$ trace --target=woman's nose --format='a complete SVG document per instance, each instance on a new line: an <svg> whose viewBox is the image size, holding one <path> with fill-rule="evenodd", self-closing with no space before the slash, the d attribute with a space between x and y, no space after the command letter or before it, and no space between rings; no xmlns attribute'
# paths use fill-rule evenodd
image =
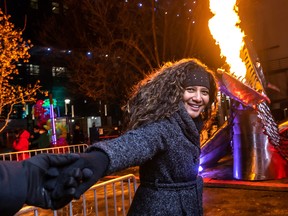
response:
<svg viewBox="0 0 288 216"><path fill-rule="evenodd" d="M201 101L202 99L201 100L201 96L200 92L195 92L195 93L192 97L193 100L196 101Z"/></svg>

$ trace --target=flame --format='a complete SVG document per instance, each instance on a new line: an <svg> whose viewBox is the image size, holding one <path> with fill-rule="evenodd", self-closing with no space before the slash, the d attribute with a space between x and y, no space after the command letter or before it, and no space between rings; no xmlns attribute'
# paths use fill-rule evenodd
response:
<svg viewBox="0 0 288 216"><path fill-rule="evenodd" d="M230 67L230 73L234 73L236 76L244 78L246 73L246 67L243 61L240 56L240 52L244 45L244 39L243 39L245 35L238 25L239 25L240 21L239 17L237 13L238 9L236 5L236 0L210 0L210 10L214 15L209 21L209 28L212 35L216 42L219 46L221 51L221 57L226 56L226 62Z"/></svg>

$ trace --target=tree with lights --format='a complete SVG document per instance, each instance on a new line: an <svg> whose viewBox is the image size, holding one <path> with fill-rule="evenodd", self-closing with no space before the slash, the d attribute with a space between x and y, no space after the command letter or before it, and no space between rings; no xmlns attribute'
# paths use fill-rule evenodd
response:
<svg viewBox="0 0 288 216"><path fill-rule="evenodd" d="M1 72L0 81L0 115L1 117L0 132L2 132L8 124L11 114L13 114L13 107L17 104L24 104L30 102L34 102L36 95L40 90L39 80L35 85L29 84L25 87L24 87L14 82L14 78L19 74L16 64L22 60L23 62L27 62L30 56L28 52L32 45L31 45L30 41L26 42L22 40L22 32L14 29L14 25L9 21L10 16L4 14L0 9L0 37L1 41L0 46L0 74Z"/></svg>
<svg viewBox="0 0 288 216"><path fill-rule="evenodd" d="M201 43L207 43L207 38L200 31L209 31L208 26L204 24L203 18L208 19L208 11L205 12L205 7L194 1L181 0L157 1L153 0L140 2L141 1L89 0L77 1L65 0L61 19L57 16L48 20L40 37L47 45L56 47L62 50L72 50L67 59L68 66L71 70L71 81L79 88L74 88L91 98L107 101L128 96L131 86L141 80L146 73L158 67L164 62L177 60L187 57L198 57L208 55L207 49L203 49L199 47Z"/></svg>

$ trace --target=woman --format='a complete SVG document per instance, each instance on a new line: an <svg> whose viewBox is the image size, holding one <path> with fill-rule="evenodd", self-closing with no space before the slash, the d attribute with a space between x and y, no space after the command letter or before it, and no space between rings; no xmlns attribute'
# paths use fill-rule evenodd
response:
<svg viewBox="0 0 288 216"><path fill-rule="evenodd" d="M216 101L217 86L211 71L197 59L185 59L174 63L168 63L159 70L151 74L136 86L125 108L128 114L128 125L127 132L115 139L93 144L86 153L80 155L80 159L68 168L66 173L75 173L77 169L82 171L83 178L76 189L75 198L79 198L81 194L96 182L100 177L133 166L139 165L140 183L130 208L128 215L203 215L202 202L202 179L198 174L200 150L200 132L203 125L203 120L209 119L211 112L211 104ZM62 176L54 192L54 199L61 197L61 187ZM69 175L73 176L75 181L79 175Z"/></svg>

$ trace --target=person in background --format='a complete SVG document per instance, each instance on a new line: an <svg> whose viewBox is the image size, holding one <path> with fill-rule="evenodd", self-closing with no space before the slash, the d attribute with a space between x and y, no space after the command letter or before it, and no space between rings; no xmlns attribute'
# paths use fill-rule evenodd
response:
<svg viewBox="0 0 288 216"><path fill-rule="evenodd" d="M18 129L16 130L15 131L15 139L12 146L15 151L25 151L29 150L29 142L30 134L27 130L23 129ZM29 156L28 152L24 153L21 153L17 154L17 160L21 161L26 159L30 157Z"/></svg>
<svg viewBox="0 0 288 216"><path fill-rule="evenodd" d="M73 142L71 143L76 144L83 144L85 141L85 139L83 131L81 128L79 123L75 123L75 127L73 131Z"/></svg>
<svg viewBox="0 0 288 216"><path fill-rule="evenodd" d="M50 184L56 181L57 177L61 172L63 165L69 165L79 159L79 155L75 154L39 154L23 161L0 161L0 186L1 190L0 197L0 216L13 216L18 211L19 211L24 204L31 205L47 209L56 209L68 204L73 197L73 188L65 188L62 195L63 199L59 199L55 200L51 199L51 191L45 189L43 185L50 183Z"/></svg>
<svg viewBox="0 0 288 216"><path fill-rule="evenodd" d="M37 149L38 147L37 143L33 142L39 138L40 134L39 135L40 127L37 125L36 124L33 128L33 131L30 136L30 143L29 150Z"/></svg>
<svg viewBox="0 0 288 216"><path fill-rule="evenodd" d="M128 215L165 215L169 216L192 215L198 216L203 215L202 198L203 183L202 177L198 175L200 152L200 131L211 118L212 103L217 103L217 85L212 71L197 59L184 59L177 62L165 64L162 68L150 74L135 87L125 107L124 106L128 119L126 132L117 138L96 143L88 147L86 153L80 154L80 159L65 168L53 188L52 199L58 199L62 197L63 189L70 187L75 187L74 197L77 199L103 176L134 166L139 165L140 183L129 210Z"/></svg>
<svg viewBox="0 0 288 216"><path fill-rule="evenodd" d="M39 134L38 138L33 140L31 143L32 146L36 146L39 149L45 148L49 148L50 146L50 139L48 133L48 131L44 128L39 128Z"/></svg>
<svg viewBox="0 0 288 216"><path fill-rule="evenodd" d="M93 127L89 128L90 140L90 144L92 144L99 141L99 132L97 127L96 126L95 121L94 123L93 121L92 126Z"/></svg>

